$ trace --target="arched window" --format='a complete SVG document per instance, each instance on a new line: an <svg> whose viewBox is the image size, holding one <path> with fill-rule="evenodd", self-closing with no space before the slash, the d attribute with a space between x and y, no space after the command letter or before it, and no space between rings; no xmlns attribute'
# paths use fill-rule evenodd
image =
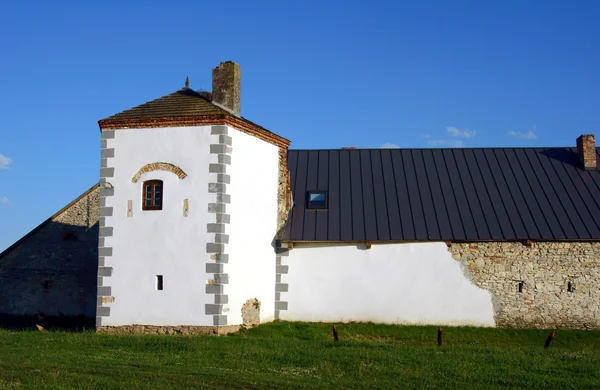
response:
<svg viewBox="0 0 600 390"><path fill-rule="evenodd" d="M142 188L142 210L162 210L163 190L163 182L159 180L150 180L144 182Z"/></svg>

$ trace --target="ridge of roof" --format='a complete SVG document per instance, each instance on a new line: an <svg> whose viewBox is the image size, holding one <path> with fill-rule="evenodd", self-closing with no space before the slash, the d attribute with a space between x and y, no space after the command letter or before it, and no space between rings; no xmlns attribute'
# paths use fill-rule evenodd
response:
<svg viewBox="0 0 600 390"><path fill-rule="evenodd" d="M485 147L442 147L432 148L428 147L418 148L376 148L378 147L349 149L337 148L309 149L303 148L290 148L289 151L297 152L304 151L346 151L350 152L357 151L390 150L463 150L472 150L495 149L543 149L576 149L576 146L539 146L517 147L504 147L500 146L496 147L490 146ZM595 148L600 151L600 145Z"/></svg>
<svg viewBox="0 0 600 390"><path fill-rule="evenodd" d="M79 196L50 217L37 226L10 246L0 253L0 259L7 254L31 236L58 217L79 201L99 187L99 183L94 185Z"/></svg>

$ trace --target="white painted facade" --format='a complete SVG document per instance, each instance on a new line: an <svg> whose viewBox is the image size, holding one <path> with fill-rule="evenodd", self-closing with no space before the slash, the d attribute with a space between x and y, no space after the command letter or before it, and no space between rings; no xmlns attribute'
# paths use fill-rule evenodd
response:
<svg viewBox="0 0 600 390"><path fill-rule="evenodd" d="M373 244L370 249L365 249L364 245L298 244L289 251L289 256L282 257L282 264L288 266L288 273L282 275L282 283L288 283L288 292L281 292L281 301L288 301L288 310L280 311L280 318L286 320L321 322L346 322L355 321L384 323L495 326L491 292L476 287L465 275L460 263L454 260L444 243L400 243L394 244Z"/></svg>
<svg viewBox="0 0 600 390"><path fill-rule="evenodd" d="M241 307L248 299L257 298L261 305L260 310L261 322L271 321L274 317L275 255L273 244L277 226L277 203L279 160L279 147L234 129L230 128L228 133L232 138L232 160L228 172L231 176L231 183L228 188L228 192L231 196L231 205L228 205L228 212L231 216L231 221L227 229L230 242L226 249L229 254L229 262L224 268L229 277L229 284L225 286L225 292L228 296L229 302L227 306L228 324L233 325L242 324Z"/></svg>
<svg viewBox="0 0 600 390"><path fill-rule="evenodd" d="M114 176L106 180L114 186L114 196L106 197L106 207L113 207L113 215L106 218L106 226L113 226L113 236L105 238L105 246L113 248L112 256L105 258L106 266L113 269L110 281L114 302L110 303L110 315L103 318L103 325L149 324L154 325L213 325L212 315L205 315L205 303L213 303L213 296L205 294L206 277L205 266L208 256L206 252L207 224L215 218L208 213L208 203L214 200L214 194L208 194L208 184L217 175L208 173L209 163L216 161L216 156L210 154L209 146L213 138L210 126L196 127L186 127L116 130L114 139L107 139L107 148L115 148L115 155L110 160L110 166L115 167ZM142 211L142 186L144 181L152 179L162 180L164 188L163 209L156 211ZM136 184L130 180L143 165L157 162L172 163L189 175L183 179L168 171L154 171L143 174ZM156 275L164 275L164 290L158 291L156 287ZM189 213L187 217L183 216L183 199L189 199ZM132 201L132 217L127 217L127 202Z"/></svg>

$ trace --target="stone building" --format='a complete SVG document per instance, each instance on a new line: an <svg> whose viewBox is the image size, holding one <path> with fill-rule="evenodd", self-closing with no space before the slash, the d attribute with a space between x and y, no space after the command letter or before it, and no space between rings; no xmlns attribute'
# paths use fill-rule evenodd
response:
<svg viewBox="0 0 600 390"><path fill-rule="evenodd" d="M597 169L598 152L592 135L581 135L571 148L388 149L289 150L290 141L240 116L241 71L237 64L226 61L213 70L213 93L194 91L188 87L99 121L102 153L100 183L0 255L0 292L9 298L0 304L0 314L6 318L36 316L94 317L98 331L160 333L228 332L239 327L279 319L309 321L369 321L390 323L533 327L600 328L600 174Z"/></svg>

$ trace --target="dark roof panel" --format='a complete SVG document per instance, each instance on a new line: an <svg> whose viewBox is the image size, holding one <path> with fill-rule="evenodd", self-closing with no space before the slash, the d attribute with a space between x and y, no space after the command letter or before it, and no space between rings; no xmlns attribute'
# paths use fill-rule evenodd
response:
<svg viewBox="0 0 600 390"><path fill-rule="evenodd" d="M294 203L284 231L284 240L295 241L501 241L527 240L600 240L600 170L587 171L580 168L575 148L484 148L474 149L289 150L288 159ZM306 197L309 190L328 190L329 208L325 210L308 210Z"/></svg>

